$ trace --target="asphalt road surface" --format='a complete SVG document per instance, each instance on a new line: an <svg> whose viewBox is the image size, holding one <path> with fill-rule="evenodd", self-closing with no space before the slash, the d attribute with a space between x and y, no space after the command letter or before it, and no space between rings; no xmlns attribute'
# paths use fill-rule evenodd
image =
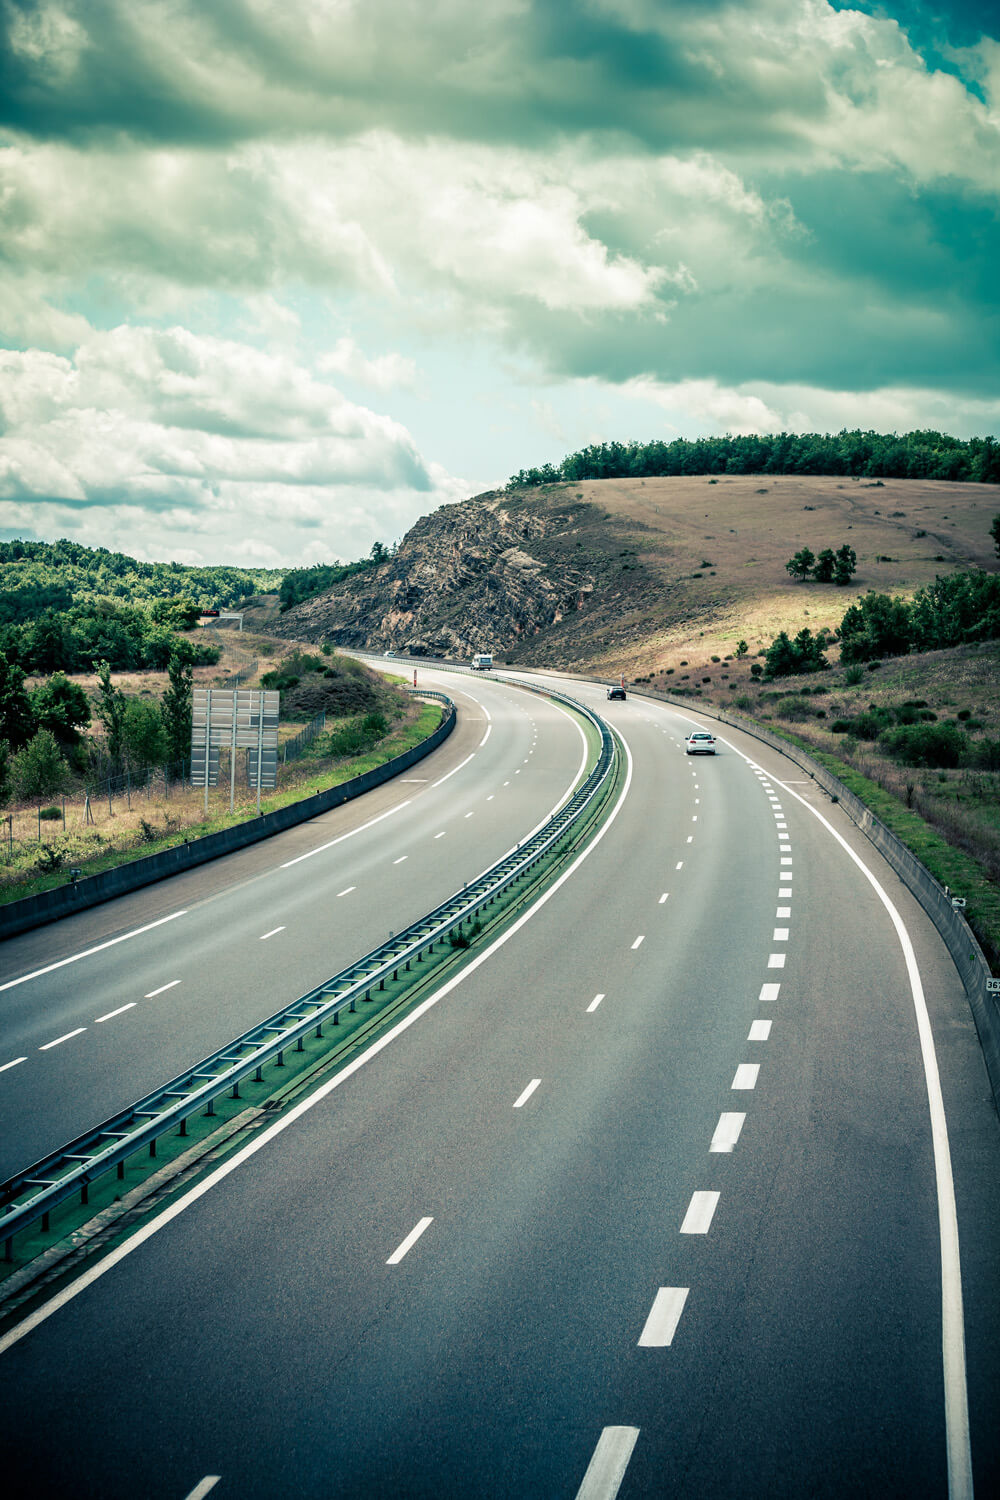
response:
<svg viewBox="0 0 1000 1500"><path fill-rule="evenodd" d="M998 1493L998 1294L996 1268L1000 1134L970 1014L950 960L924 914L845 816L781 757L726 729L716 758L684 756L685 714L635 699L607 705L629 749L629 784L601 839L507 938L323 1093L285 1115L98 1270L0 1341L0 1440L11 1494L167 1500L237 1497L559 1497L956 1496ZM468 765L478 802L529 753L513 731L506 768ZM572 777L580 747L565 735L562 786Z"/></svg>

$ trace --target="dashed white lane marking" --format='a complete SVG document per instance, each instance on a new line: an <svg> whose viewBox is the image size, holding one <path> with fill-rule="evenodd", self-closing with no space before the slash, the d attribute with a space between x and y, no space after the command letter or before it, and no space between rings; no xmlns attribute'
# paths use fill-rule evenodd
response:
<svg viewBox="0 0 1000 1500"><path fill-rule="evenodd" d="M260 941L265 941L285 930L286 930L285 926L279 926L260 936Z"/></svg>
<svg viewBox="0 0 1000 1500"><path fill-rule="evenodd" d="M779 853L791 853L791 845L787 843L780 843L779 846Z"/></svg>
<svg viewBox="0 0 1000 1500"><path fill-rule="evenodd" d="M531 1080L513 1104L513 1108L521 1108L533 1094L540 1084L541 1079L536 1078Z"/></svg>
<svg viewBox="0 0 1000 1500"><path fill-rule="evenodd" d="M503 782L503 786L506 787L510 785L510 781L508 780Z"/></svg>
<svg viewBox="0 0 1000 1500"><path fill-rule="evenodd" d="M720 1195L718 1191L694 1191L680 1230L681 1234L704 1234L708 1232Z"/></svg>
<svg viewBox="0 0 1000 1500"><path fill-rule="evenodd" d="M697 814L692 816L692 822L697 822L698 820L698 816Z"/></svg>
<svg viewBox="0 0 1000 1500"><path fill-rule="evenodd" d="M644 935L638 935L631 946L632 950L638 949L641 945L644 940Z"/></svg>
<svg viewBox="0 0 1000 1500"><path fill-rule="evenodd" d="M486 799L487 801L491 800L495 800L494 799L495 794L489 794Z"/></svg>
<svg viewBox="0 0 1000 1500"><path fill-rule="evenodd" d="M605 992L599 992L594 998L587 1008L587 1013L590 1013L596 1010L605 996Z"/></svg>
<svg viewBox="0 0 1000 1500"><path fill-rule="evenodd" d="M136 1006L136 1002L129 1002L114 1010L95 1019L95 1024L103 1023L122 1014Z"/></svg>
<svg viewBox="0 0 1000 1500"><path fill-rule="evenodd" d="M787 955L783 953L774 953L769 955L768 964L768 968L784 968Z"/></svg>
<svg viewBox="0 0 1000 1500"><path fill-rule="evenodd" d="M337 893L337 898L343 897L357 889L356 886L352 885L344 889Z"/></svg>
<svg viewBox="0 0 1000 1500"><path fill-rule="evenodd" d="M183 909L168 916L85 950L0 985L0 992L45 975L69 964L102 951L110 947L131 939L187 914L187 909Z"/></svg>
<svg viewBox="0 0 1000 1500"><path fill-rule="evenodd" d="M474 814L474 810L469 810L464 816L466 819L471 818Z"/></svg>
<svg viewBox="0 0 1000 1500"><path fill-rule="evenodd" d="M784 887L779 888L778 895L779 899L790 898L793 894L792 887ZM786 876L782 878L790 878L790 876Z"/></svg>
<svg viewBox="0 0 1000 1500"><path fill-rule="evenodd" d="M665 1347L671 1344L688 1296L689 1288L668 1287L659 1289L638 1342L638 1347Z"/></svg>
<svg viewBox="0 0 1000 1500"><path fill-rule="evenodd" d="M14 1067L26 1061L27 1057L18 1057L0 1066L0 1073Z"/></svg>
<svg viewBox="0 0 1000 1500"><path fill-rule="evenodd" d="M367 830L411 804L412 799L405 800L365 823L341 835L282 864L280 868L289 868Z"/></svg>
<svg viewBox="0 0 1000 1500"><path fill-rule="evenodd" d="M434 835L435 840L439 839L445 836L445 831L442 831Z"/></svg>
<svg viewBox="0 0 1000 1500"><path fill-rule="evenodd" d="M658 904L663 904L667 901L669 893L664 892L660 897Z"/></svg>
<svg viewBox="0 0 1000 1500"><path fill-rule="evenodd" d="M686 841L689 844L693 842L693 835L688 835Z"/></svg>
<svg viewBox="0 0 1000 1500"><path fill-rule="evenodd" d="M681 861L676 864L675 869L678 871L683 868L683 861Z"/></svg>
<svg viewBox="0 0 1000 1500"><path fill-rule="evenodd" d="M758 999L762 1002L768 1002L777 1001L780 989L780 983L763 983Z"/></svg>
<svg viewBox="0 0 1000 1500"><path fill-rule="evenodd" d="M154 998L181 984L182 981L178 978L163 985L151 992L146 993L143 998Z"/></svg>
<svg viewBox="0 0 1000 1500"><path fill-rule="evenodd" d="M621 1426L613 1426L604 1428L574 1500L614 1500L617 1495L639 1434L639 1428Z"/></svg>
<svg viewBox="0 0 1000 1500"><path fill-rule="evenodd" d="M203 1500L219 1481L221 1476L215 1475L206 1475L184 1500Z"/></svg>
<svg viewBox="0 0 1000 1500"><path fill-rule="evenodd" d="M740 1064L737 1069L731 1086L732 1090L751 1090L755 1088L760 1068L759 1064L753 1063L751 1064Z"/></svg>
<svg viewBox="0 0 1000 1500"><path fill-rule="evenodd" d="M48 1043L41 1046L38 1050L49 1050L78 1035L85 1031L86 1027L80 1027Z"/></svg>
<svg viewBox="0 0 1000 1500"><path fill-rule="evenodd" d="M780 862L781 866L791 866L793 862L793 858L790 856L782 855L780 858Z"/></svg>
<svg viewBox="0 0 1000 1500"><path fill-rule="evenodd" d="M399 857L393 861L393 865L397 865L407 860L408 856L404 855Z"/></svg>
<svg viewBox="0 0 1000 1500"><path fill-rule="evenodd" d="M757 1019L752 1023L747 1040L751 1042L768 1040L773 1022L769 1019Z"/></svg>
<svg viewBox="0 0 1000 1500"><path fill-rule="evenodd" d="M394 1265L400 1262L433 1221L433 1217L423 1217L405 1238L385 1263L388 1265Z"/></svg>
<svg viewBox="0 0 1000 1500"><path fill-rule="evenodd" d="M776 919L787 918L791 917L791 908L787 906L779 906L776 910Z"/></svg>
<svg viewBox="0 0 1000 1500"><path fill-rule="evenodd" d="M777 942L788 942L790 929L786 927L774 927L772 941Z"/></svg>
<svg viewBox="0 0 1000 1500"><path fill-rule="evenodd" d="M736 1145L746 1118L745 1113L731 1112L725 1112L720 1115L718 1124L712 1138L710 1146L710 1152L723 1153L731 1153Z"/></svg>

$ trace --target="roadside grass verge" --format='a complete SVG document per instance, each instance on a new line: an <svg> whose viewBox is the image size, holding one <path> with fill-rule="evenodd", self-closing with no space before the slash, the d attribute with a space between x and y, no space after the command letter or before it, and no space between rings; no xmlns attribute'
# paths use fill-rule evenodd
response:
<svg viewBox="0 0 1000 1500"><path fill-rule="evenodd" d="M0 905L66 884L68 866L79 868L83 876L92 875L256 818L256 801L242 787L235 811L194 812L192 822L182 822L173 814L178 802L177 796L147 809L147 819L136 814L136 823L111 836L83 831L56 835L42 847L52 849L60 867L48 873L37 869L35 855L25 855L0 871ZM377 767L428 738L441 722L441 706L436 703L422 704L416 719L390 732L377 746L363 754L336 760L305 756L295 765L289 786L261 797L261 813L267 813L336 786ZM164 828L158 828L154 819L163 817ZM195 805L202 795L199 790L194 795Z"/></svg>

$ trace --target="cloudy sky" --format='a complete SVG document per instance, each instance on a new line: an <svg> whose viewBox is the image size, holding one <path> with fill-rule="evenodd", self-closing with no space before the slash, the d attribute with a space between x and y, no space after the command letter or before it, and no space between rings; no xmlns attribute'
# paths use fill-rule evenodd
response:
<svg viewBox="0 0 1000 1500"><path fill-rule="evenodd" d="M419 515L596 440L746 431L940 428L963 436L1000 430L1000 10L994 0L408 0L0 0L0 536L68 537L153 559L277 566L355 557L400 536Z"/></svg>

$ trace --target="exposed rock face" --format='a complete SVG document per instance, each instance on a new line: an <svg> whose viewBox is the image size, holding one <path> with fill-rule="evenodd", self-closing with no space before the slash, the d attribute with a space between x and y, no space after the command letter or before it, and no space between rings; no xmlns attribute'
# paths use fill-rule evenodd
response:
<svg viewBox="0 0 1000 1500"><path fill-rule="evenodd" d="M406 653L466 657L478 651L508 652L583 606L595 582L583 567L575 566L546 544L550 538L566 535L575 506L531 506L496 492L443 508L419 520L403 540L394 556L376 569L352 576L331 592L306 601L286 613L271 627L276 634L312 641L331 639L335 644Z"/></svg>

